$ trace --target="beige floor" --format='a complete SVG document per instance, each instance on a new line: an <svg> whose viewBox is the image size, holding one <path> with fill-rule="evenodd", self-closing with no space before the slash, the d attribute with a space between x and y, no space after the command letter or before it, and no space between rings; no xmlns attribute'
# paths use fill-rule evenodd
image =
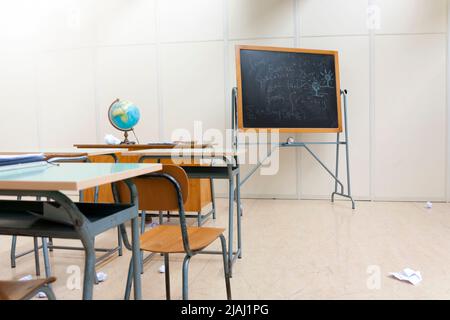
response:
<svg viewBox="0 0 450 320"><path fill-rule="evenodd" d="M358 202L356 211L351 210L348 202L331 203L326 201L262 200L244 200L243 234L244 252L243 259L236 263L232 280L233 299L371 299L450 299L450 204L435 204L432 210L425 209L423 203L380 203ZM220 256L196 256L191 260L190 279L190 299L225 299L225 291ZM83 252L58 250L51 254L52 271L59 278L54 287L59 299L80 299L82 290L69 290L67 284L76 284L76 277L68 273L83 265ZM129 257L127 252L123 257L115 258L97 269L109 275L107 281L95 286L94 297L98 299L122 299ZM17 278L34 273L34 261L32 255L20 258L16 269L9 268L9 237L0 237L0 279ZM143 278L143 295L145 299L164 299L164 275L157 272L163 260L159 257L145 265ZM423 281L417 287L388 277L389 272L398 271L406 267L422 271ZM172 293L174 299L181 299L181 254L171 257ZM210 225L227 226L227 202L221 198L218 202L218 220L206 223ZM98 238L98 245L109 246L115 243L115 232L110 232ZM31 248L31 240L24 238L19 238L18 251ZM68 242L59 240L58 244Z"/></svg>

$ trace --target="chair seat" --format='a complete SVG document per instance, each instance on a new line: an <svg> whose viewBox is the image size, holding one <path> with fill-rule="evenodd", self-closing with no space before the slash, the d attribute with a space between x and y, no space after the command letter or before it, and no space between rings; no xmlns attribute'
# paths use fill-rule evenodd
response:
<svg viewBox="0 0 450 320"><path fill-rule="evenodd" d="M40 288L48 284L52 283L57 279L54 277L49 277L51 278L25 281L0 281L0 300L22 300L28 297L35 292Z"/></svg>
<svg viewBox="0 0 450 320"><path fill-rule="evenodd" d="M140 238L140 245L142 250L159 253L181 253L185 252L183 245L181 230L180 226L163 225L154 228L144 233ZM190 249L194 251L200 250L206 247L216 240L226 229L220 228L198 227L187 227Z"/></svg>

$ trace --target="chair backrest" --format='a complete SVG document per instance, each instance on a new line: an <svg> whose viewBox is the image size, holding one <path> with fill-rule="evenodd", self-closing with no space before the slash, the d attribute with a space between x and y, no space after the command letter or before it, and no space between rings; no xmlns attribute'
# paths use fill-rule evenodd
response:
<svg viewBox="0 0 450 320"><path fill-rule="evenodd" d="M187 201L189 190L189 181L185 172L181 167L174 165L164 164L161 171L157 172L155 177L148 176L146 177L132 179L137 188L139 199L139 209L149 211L164 211L179 210L177 194L176 190L171 182L158 176L158 174L166 174L174 178L178 183L181 189L183 204ZM121 202L130 202L130 197L129 192L127 187L121 183L117 187Z"/></svg>
<svg viewBox="0 0 450 320"><path fill-rule="evenodd" d="M174 165L164 164L162 170L156 173L140 178L133 179L137 189L139 200L139 210L166 211L178 210L179 214L179 218L183 244L185 250L187 254L192 255L190 248L186 223L184 208L184 204L187 200L189 191L189 181L186 173L181 167ZM117 187L121 202L130 202L130 197L128 189L120 182Z"/></svg>

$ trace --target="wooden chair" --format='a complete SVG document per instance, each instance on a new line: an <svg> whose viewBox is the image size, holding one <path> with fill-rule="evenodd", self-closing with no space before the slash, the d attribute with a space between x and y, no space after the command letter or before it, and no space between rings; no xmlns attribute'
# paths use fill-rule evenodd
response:
<svg viewBox="0 0 450 320"><path fill-rule="evenodd" d="M140 238L141 246L141 250L156 253L162 253L164 256L166 291L166 298L170 300L169 254L174 253L185 253L182 272L183 290L182 295L184 300L188 300L188 270L190 259L219 238L221 242L227 298L231 300L230 277L228 265L228 260L225 237L223 236L224 228L197 227L187 227L184 208L184 204L188 198L189 186L188 178L185 172L181 167L173 165L164 165L161 172L142 177L136 178L134 181L140 194L139 190L144 187L153 192L146 192L147 197L139 198L139 210L169 211L179 210L179 225L160 225L142 234ZM125 298L129 299L132 281L132 262L130 265L126 289ZM120 192L122 197L126 197L126 192Z"/></svg>
<svg viewBox="0 0 450 320"><path fill-rule="evenodd" d="M54 276L49 278L25 281L0 281L0 300L27 300L33 298L36 294L40 292L44 292L49 300L56 300L55 296L52 290L48 285L52 283L57 279Z"/></svg>

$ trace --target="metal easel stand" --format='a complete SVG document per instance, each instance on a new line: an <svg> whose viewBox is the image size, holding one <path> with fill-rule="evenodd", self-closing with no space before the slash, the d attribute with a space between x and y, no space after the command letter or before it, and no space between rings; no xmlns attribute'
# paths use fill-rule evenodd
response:
<svg viewBox="0 0 450 320"><path fill-rule="evenodd" d="M348 93L346 89L340 91L343 98L343 102L344 110L343 114L344 118L344 140L342 143L340 140L340 133L337 133L336 148L336 152L335 183L335 190L331 196L331 201L334 202L335 195L337 195L350 199L352 203L352 209L355 209L355 202L351 194L351 188L349 150L348 128L347 113L347 95ZM346 170L347 176L347 193L345 193L341 183L341 192L338 192L338 185L339 179L338 181L339 169L339 150L341 144L345 146Z"/></svg>
<svg viewBox="0 0 450 320"><path fill-rule="evenodd" d="M352 209L355 209L355 202L351 194L350 170L349 157L348 121L347 120L347 90L341 90L341 96L343 97L344 135L344 141L340 141L340 133L337 133L336 142L303 142L283 143L273 144L271 149L263 160L258 162L241 181L240 186L241 186L258 170L277 148L286 147L304 147L308 152L325 170L333 179L335 182L335 189L331 196L331 201L334 202L335 196L338 195L349 199L352 204ZM315 153L311 150L310 145L336 145L336 162L335 173L333 173ZM339 179L339 158L340 148L341 144L345 146L347 177L347 191L345 192L344 184ZM233 140L234 146L236 149L238 145L237 132L237 88L235 87L232 91L232 101L233 105L232 110L232 116Z"/></svg>

